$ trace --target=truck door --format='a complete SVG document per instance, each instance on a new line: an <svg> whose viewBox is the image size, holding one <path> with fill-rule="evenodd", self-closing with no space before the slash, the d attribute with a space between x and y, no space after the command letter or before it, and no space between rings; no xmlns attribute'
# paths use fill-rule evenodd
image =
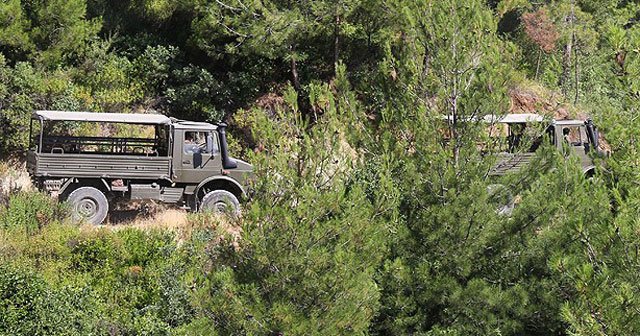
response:
<svg viewBox="0 0 640 336"><path fill-rule="evenodd" d="M198 183L211 176L220 173L221 169L220 151L217 137L213 131L201 130L185 130L181 139L182 147L179 155L181 155L180 166L181 169L177 172L178 182L187 183Z"/></svg>

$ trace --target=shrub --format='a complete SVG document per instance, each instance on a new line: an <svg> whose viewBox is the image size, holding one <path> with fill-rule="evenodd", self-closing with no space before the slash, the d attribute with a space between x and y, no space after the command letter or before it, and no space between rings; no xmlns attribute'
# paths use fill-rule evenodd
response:
<svg viewBox="0 0 640 336"><path fill-rule="evenodd" d="M93 300L90 291L84 288L65 287L61 289L56 289L50 286L41 278L32 271L15 264L0 265L0 335L80 335L90 333L94 322L90 315L98 316L95 311L98 307Z"/></svg>
<svg viewBox="0 0 640 336"><path fill-rule="evenodd" d="M123 261L127 266L146 266L154 262L166 260L176 248L173 242L173 235L169 233L160 231L147 232L135 229L126 229L117 233L123 245L123 251L126 251L126 256Z"/></svg>
<svg viewBox="0 0 640 336"><path fill-rule="evenodd" d="M97 232L99 233L83 237L78 237L78 239L70 241L72 263L74 270L85 272L90 272L96 269L103 271L108 271L108 267L110 267L112 263L116 262L120 259L118 248L110 235L103 232Z"/></svg>
<svg viewBox="0 0 640 336"><path fill-rule="evenodd" d="M158 310L158 314L161 319L172 327L180 326L189 323L196 313L190 303L191 298L186 286L182 283L181 279L186 267L176 263L171 263L160 272L158 282L159 291Z"/></svg>
<svg viewBox="0 0 640 336"><path fill-rule="evenodd" d="M31 234L57 219L64 218L63 206L59 205L54 199L42 193L32 192L21 192L10 197L7 208L0 212L0 228L5 229L24 229L27 234Z"/></svg>

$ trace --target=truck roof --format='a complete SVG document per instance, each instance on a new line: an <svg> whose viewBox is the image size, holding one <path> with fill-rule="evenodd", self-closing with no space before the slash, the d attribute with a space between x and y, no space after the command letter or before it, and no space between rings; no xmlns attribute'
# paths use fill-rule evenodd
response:
<svg viewBox="0 0 640 336"><path fill-rule="evenodd" d="M528 113L526 114L506 114L502 115L490 114L479 117L478 116L470 117L461 117L457 119L464 122L468 122L470 121L475 122L494 123L520 123L541 122L550 119L538 114ZM450 115L446 115L442 118L449 121L453 120Z"/></svg>
<svg viewBox="0 0 640 336"><path fill-rule="evenodd" d="M485 116L484 120L488 122L507 123L507 124L518 123L523 123L538 122L549 121L555 125L581 125L585 123L585 120L575 119L561 119L563 120L552 119L538 114L528 113L521 114L507 114L503 116L497 116L489 115Z"/></svg>
<svg viewBox="0 0 640 336"><path fill-rule="evenodd" d="M546 120L544 116L537 114L527 113L525 114L507 114L502 116L490 115L485 116L485 121L492 123L492 122L503 123L523 123L538 122L542 122Z"/></svg>
<svg viewBox="0 0 640 336"><path fill-rule="evenodd" d="M67 111L56 111L42 110L33 112L32 118L49 121L69 121L92 122L119 123L157 125L172 125L178 129L207 130L218 129L217 125L209 123L203 122L188 121L169 117L159 114L112 113L83 112Z"/></svg>
<svg viewBox="0 0 640 336"><path fill-rule="evenodd" d="M558 120L549 118L542 115L531 113L523 113L521 114L506 114L501 116L493 115L487 115L484 117L484 121L490 123L500 123L509 124L524 123L541 122L548 121L556 125L579 125L584 124L585 120L575 119L566 119Z"/></svg>
<svg viewBox="0 0 640 336"><path fill-rule="evenodd" d="M173 123L170 118L160 114L137 114L115 113L76 112L72 111L35 111L31 117L42 120L57 121L70 121L93 122L124 123L137 124L167 125Z"/></svg>
<svg viewBox="0 0 640 336"><path fill-rule="evenodd" d="M209 123L201 122L188 121L171 118L171 120L175 128L180 129L202 130L206 130L217 129L217 126Z"/></svg>
<svg viewBox="0 0 640 336"><path fill-rule="evenodd" d="M554 120L553 124L561 126L581 125L585 124L585 121L583 120L576 119L572 119L570 120Z"/></svg>

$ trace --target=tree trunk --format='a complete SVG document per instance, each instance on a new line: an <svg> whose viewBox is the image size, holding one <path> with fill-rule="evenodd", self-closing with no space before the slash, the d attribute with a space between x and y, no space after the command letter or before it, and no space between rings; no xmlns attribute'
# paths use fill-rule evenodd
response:
<svg viewBox="0 0 640 336"><path fill-rule="evenodd" d="M292 84L297 94L298 110L303 116L310 117L311 108L310 103L307 96L304 91L299 77L298 67L295 50L295 48L292 44L290 47L291 54L290 57L290 68L292 79Z"/></svg>
<svg viewBox="0 0 640 336"><path fill-rule="evenodd" d="M458 130L457 125L458 127L458 117L457 94L456 92L451 102L452 108L452 113L451 130L453 141L453 154L454 168L457 175L459 167L460 149L460 142Z"/></svg>
<svg viewBox="0 0 640 336"><path fill-rule="evenodd" d="M539 78L539 74L541 62L542 54L542 49L539 49L539 51L537 59L537 63L535 77L536 82Z"/></svg>
<svg viewBox="0 0 640 336"><path fill-rule="evenodd" d="M579 60L578 55L579 57L577 45L574 49L574 56L575 78L575 93L574 104L577 104L579 100L580 83L579 78L580 80L579 73Z"/></svg>
<svg viewBox="0 0 640 336"><path fill-rule="evenodd" d="M571 31L571 35L567 43L564 48L564 51L562 61L562 65L563 69L562 73L561 82L562 91L565 98L568 98L569 84L569 79L570 77L573 48L573 44L575 43L575 30L574 25L575 17L574 4L573 0L571 2L571 11L570 16L566 18L569 23Z"/></svg>
<svg viewBox="0 0 640 336"><path fill-rule="evenodd" d="M292 54L290 63L292 78L292 83L296 92L301 93L301 86L299 78L296 59L295 55Z"/></svg>
<svg viewBox="0 0 640 336"><path fill-rule="evenodd" d="M450 108L451 116L451 122L450 127L453 144L453 159L454 169L457 175L458 174L460 153L460 143L458 125L458 107L460 71L453 71L451 82ZM457 33L451 42L452 59L456 60L458 56L457 39Z"/></svg>
<svg viewBox="0 0 640 336"><path fill-rule="evenodd" d="M562 91L565 98L568 96L569 86L569 82L571 67L573 47L573 34L567 43L564 48L562 61L562 65L563 71L562 69L561 83Z"/></svg>
<svg viewBox="0 0 640 336"><path fill-rule="evenodd" d="M334 75L337 75L337 69L339 60L340 52L340 32L341 18L339 14L337 13L338 9L336 9L336 15L334 31Z"/></svg>

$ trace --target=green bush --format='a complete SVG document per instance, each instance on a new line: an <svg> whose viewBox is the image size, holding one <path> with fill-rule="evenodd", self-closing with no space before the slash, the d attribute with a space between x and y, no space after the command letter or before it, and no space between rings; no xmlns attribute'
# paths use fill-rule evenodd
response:
<svg viewBox="0 0 640 336"><path fill-rule="evenodd" d="M125 266L147 266L156 262L165 260L171 256L176 247L173 241L173 234L161 231L143 231L135 229L125 229L117 233L118 240L121 242L123 251L126 253L125 257L122 261Z"/></svg>
<svg viewBox="0 0 640 336"><path fill-rule="evenodd" d="M159 272L157 283L159 289L158 314L162 321L172 327L177 327L189 323L195 315L195 311L191 303L191 296L185 283L183 283L183 274L186 270L186 265L182 265L174 262L171 262Z"/></svg>
<svg viewBox="0 0 640 336"><path fill-rule="evenodd" d="M17 264L11 263L0 266L0 335L83 335L91 333L96 320L91 316L100 316L97 312L98 307L89 289L69 286L57 289L49 285L33 271L24 268Z"/></svg>
<svg viewBox="0 0 640 336"><path fill-rule="evenodd" d="M202 273L202 263L190 262L191 258L205 260L204 245L185 242L188 249L179 248L171 234L161 231L146 231L135 229L117 231L73 226L65 223L54 223L30 235L16 235L13 231L0 228L0 262L9 269L16 269L11 272L3 272L4 278L0 278L0 303L7 306L6 311L17 311L20 315L5 315L12 334L85 334L92 330L99 334L133 335L146 334L154 335L166 334L173 328L189 325L198 314L192 298L193 275ZM18 330L15 323L20 320L34 320L33 325L47 326L49 319L55 319L57 315L41 316L46 309L71 321L79 321L73 326L54 330L49 333L41 332L36 327ZM60 306L38 309L20 306L24 302L43 307ZM64 313L58 313L58 309L66 309ZM0 335L4 335L4 330L0 328Z"/></svg>
<svg viewBox="0 0 640 336"><path fill-rule="evenodd" d="M72 240L68 243L71 249L71 256L74 270L86 272L90 272L95 269L100 270L108 269L112 264L118 262L121 252L118 248L111 235L101 232Z"/></svg>
<svg viewBox="0 0 640 336"><path fill-rule="evenodd" d="M24 230L29 234L35 232L54 221L65 218L64 206L60 205L52 198L42 193L34 192L22 192L12 195L9 199L8 206L5 210L0 210L0 229Z"/></svg>

